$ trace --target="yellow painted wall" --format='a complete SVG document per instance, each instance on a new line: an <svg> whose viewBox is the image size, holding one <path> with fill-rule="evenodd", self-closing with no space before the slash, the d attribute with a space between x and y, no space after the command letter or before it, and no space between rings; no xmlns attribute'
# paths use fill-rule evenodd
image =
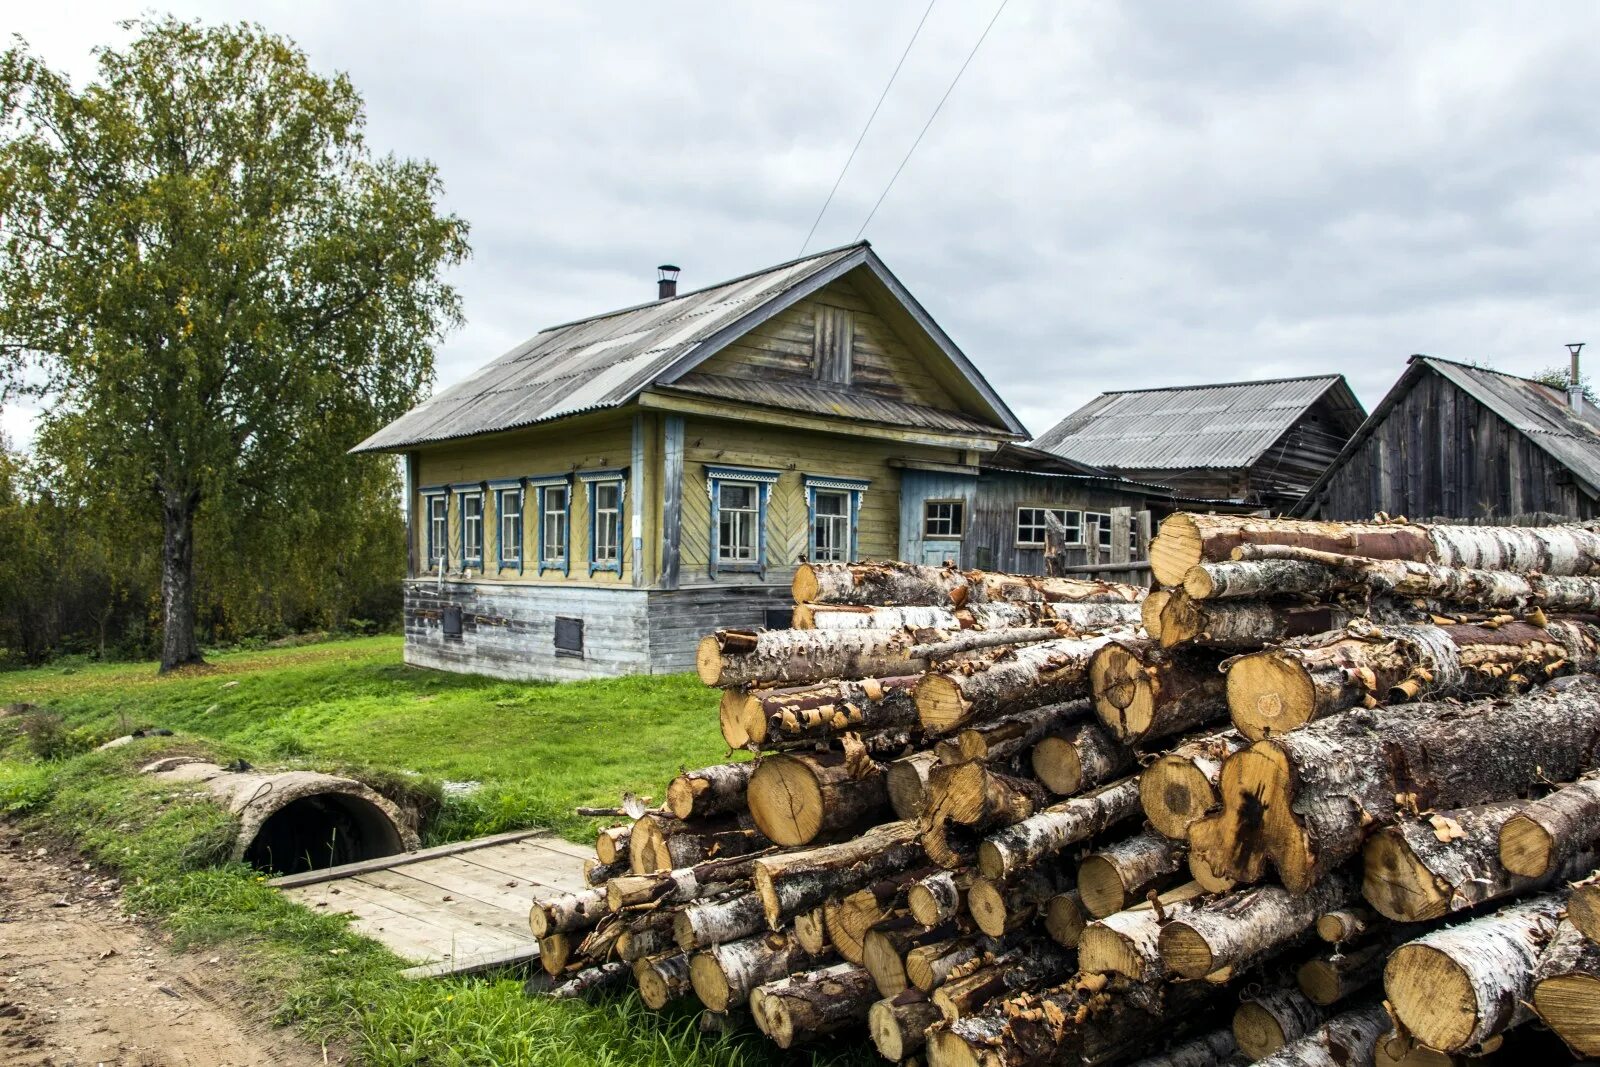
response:
<svg viewBox="0 0 1600 1067"><path fill-rule="evenodd" d="M711 509L705 468L707 464L781 469L782 473L772 489L767 512L767 580L781 579L791 571L797 557L808 550L809 519L803 478L808 475L869 479L871 486L862 494L858 530L858 555L862 558L894 558L898 552L900 471L889 465L890 458L959 462L958 452L861 437L792 431L759 425L689 417L685 425L685 465L683 491L680 576L685 583L708 579L711 554ZM724 573L718 580L754 580Z"/></svg>
<svg viewBox="0 0 1600 1067"><path fill-rule="evenodd" d="M813 379L813 322L819 306L843 307L852 312L852 389L875 396L949 410L960 410L948 393L935 382L921 361L872 308L850 281L841 278L751 330L696 368L696 373L737 376L754 372L767 379L792 378L810 383Z"/></svg>
<svg viewBox="0 0 1600 1067"><path fill-rule="evenodd" d="M577 418L556 424L422 448L418 454L418 485L422 488L468 482L480 482L629 466L632 458L632 415ZM485 579L513 582L561 582L600 585L631 585L634 565L631 537L633 513L639 501L638 475L631 474L626 489L621 573L601 572L589 576L589 502L585 484L573 477L569 518L569 575L547 570L543 576L537 575L535 514L537 493L525 489L524 560L522 568L498 566L498 517L494 490L485 493ZM449 515L451 569L459 569L460 500L452 493ZM425 568L427 559L427 513L419 503L414 528L416 560ZM646 523L646 559L652 546L648 532L656 524Z"/></svg>

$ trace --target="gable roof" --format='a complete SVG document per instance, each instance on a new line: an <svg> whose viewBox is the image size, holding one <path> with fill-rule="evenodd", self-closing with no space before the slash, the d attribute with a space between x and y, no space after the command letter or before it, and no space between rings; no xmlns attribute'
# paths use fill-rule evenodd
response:
<svg viewBox="0 0 1600 1067"><path fill-rule="evenodd" d="M1032 443L1035 447L1097 467L1130 470L1191 469L1239 469L1251 467L1317 402L1327 396L1337 410L1349 411L1350 430L1360 421L1362 409L1341 374L1297 378L1107 392L1080 408Z"/></svg>
<svg viewBox="0 0 1600 1067"><path fill-rule="evenodd" d="M796 408L896 424L1024 438L1028 433L970 362L882 262L866 241L790 261L698 290L548 328L452 386L437 393L355 447L354 452L387 451L523 427L570 415L626 405L650 388L663 386L788 409ZM831 282L852 272L869 281L878 296L896 306L920 329L948 365L950 376L969 406L970 415L862 396L837 387L775 389L775 383L704 381L711 375L690 376L700 363L754 327Z"/></svg>
<svg viewBox="0 0 1600 1067"><path fill-rule="evenodd" d="M1297 515L1308 508L1333 474L1355 453L1426 373L1438 373L1519 432L1573 473L1589 496L1600 497L1600 412L1587 403L1579 412L1569 406L1562 390L1516 375L1424 355L1412 355L1403 374L1293 510Z"/></svg>

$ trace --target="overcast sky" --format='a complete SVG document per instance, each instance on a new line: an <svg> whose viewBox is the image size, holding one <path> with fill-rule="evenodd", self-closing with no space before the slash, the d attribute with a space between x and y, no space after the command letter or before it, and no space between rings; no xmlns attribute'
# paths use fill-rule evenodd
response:
<svg viewBox="0 0 1600 1067"><path fill-rule="evenodd" d="M1600 340L1595 301L1600 288L1600 3L1106 3L1012 0L864 235L1037 435L1101 390L1342 371L1370 408L1418 351L1528 374L1565 361L1565 341ZM319 69L347 71L368 103L372 147L438 163L451 209L471 222L474 259L455 274L468 321L441 349L438 384L448 385L546 325L651 298L655 263L677 262L689 289L794 257L927 1L777 3L269 2L181 2L160 8L212 20L253 19L300 42ZM866 215L995 9L999 0L939 0L810 249L853 241ZM115 20L139 13L138 5L76 0L70 4L7 5L0 28L22 34L51 64L86 78L94 44L120 39ZM27 437L28 413L12 408L2 418L13 439Z"/></svg>

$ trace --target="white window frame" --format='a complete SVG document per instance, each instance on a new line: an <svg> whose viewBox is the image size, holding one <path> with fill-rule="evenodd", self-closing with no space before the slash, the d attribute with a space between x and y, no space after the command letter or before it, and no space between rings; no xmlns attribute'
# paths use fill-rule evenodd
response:
<svg viewBox="0 0 1600 1067"><path fill-rule="evenodd" d="M871 484L870 480L826 475L807 474L802 478L807 497L807 559L817 562L849 562L859 558L859 519L863 495ZM834 528L837 538L836 554L832 551L826 554L820 550L817 537L818 523L825 517ZM818 500L824 495L841 497L844 502L844 513L836 516L821 516L818 510Z"/></svg>
<svg viewBox="0 0 1600 1067"><path fill-rule="evenodd" d="M584 483L588 515L588 571L591 576L598 572L622 573L626 554L625 523L627 500L626 469L606 469L594 471L580 471L577 476ZM603 509L599 506L601 490L615 490L615 507ZM612 541L612 554L605 556L600 553L603 535Z"/></svg>
<svg viewBox="0 0 1600 1067"><path fill-rule="evenodd" d="M457 499L458 524L458 543L460 551L459 565L463 571L471 567L482 570L484 565L485 509L484 491L481 483L467 483L452 486L452 493ZM471 550L474 546L469 544L468 532L471 527L468 520L468 501L476 502L476 554Z"/></svg>
<svg viewBox="0 0 1600 1067"><path fill-rule="evenodd" d="M495 491L496 537L496 556L500 569L515 567L520 570L523 563L525 536L525 525L524 518L526 494L519 479L515 482L492 485ZM506 506L508 499L514 499L516 503L514 512ZM512 536L508 539L508 522L511 526Z"/></svg>
<svg viewBox="0 0 1600 1067"><path fill-rule="evenodd" d="M747 483L719 480L715 490L719 518L717 536L717 559L720 564L736 564L755 565L760 563L761 543L760 530L762 509L760 487ZM748 505L732 508L728 506L726 496L730 490L738 490L748 494ZM733 544L723 538L722 527L725 522L734 532Z"/></svg>
<svg viewBox="0 0 1600 1067"><path fill-rule="evenodd" d="M1048 526L1044 513L1053 513L1058 517L1070 537L1075 529L1076 539L1063 541L1068 545L1078 545L1082 543L1083 531L1082 513L1070 508L1043 504L1021 504L1016 508L1015 546L1019 548L1044 548L1047 542ZM1037 540L1026 540L1022 534L1025 527L1031 530L1036 529L1040 532ZM1023 512L1038 512L1038 521L1024 523Z"/></svg>
<svg viewBox="0 0 1600 1067"><path fill-rule="evenodd" d="M446 489L422 491L425 527L424 546L426 557L426 569L431 572L438 570L441 562L447 570L449 563L449 495ZM436 523L439 528L435 539ZM435 515L436 506L440 514Z"/></svg>
<svg viewBox="0 0 1600 1067"><path fill-rule="evenodd" d="M710 557L708 564L708 574L753 572L764 576L767 564L767 516L772 488L777 482L781 472L776 470L705 464L707 494L711 504ZM743 485L751 488L754 507L753 528L753 554L747 558L729 553L722 537L722 488L731 485ZM751 509L738 509L742 515Z"/></svg>
<svg viewBox="0 0 1600 1067"><path fill-rule="evenodd" d="M571 500L570 484L557 486L545 486L541 491L539 504L540 538L539 543L540 569L564 569L570 556L571 544L571 526L570 522ZM553 530L559 533L559 552L553 551L552 544L557 538L552 536ZM561 502L559 507L552 507L552 501L557 499Z"/></svg>
<svg viewBox="0 0 1600 1067"><path fill-rule="evenodd" d="M964 539L966 512L966 500L957 498L937 498L925 500L923 504L922 531L924 540L959 541ZM952 507L956 510L951 514L936 519L930 510L935 507ZM935 520L949 524L951 532L937 533L932 530L931 525Z"/></svg>

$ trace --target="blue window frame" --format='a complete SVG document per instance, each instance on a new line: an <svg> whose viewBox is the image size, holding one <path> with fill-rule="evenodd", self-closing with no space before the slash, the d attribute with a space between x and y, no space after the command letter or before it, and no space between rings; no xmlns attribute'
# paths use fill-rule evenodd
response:
<svg viewBox="0 0 1600 1067"><path fill-rule="evenodd" d="M847 562L857 559L860 502L863 494L870 484L867 480L831 477L819 475L806 475L804 479L808 512L808 559L818 562Z"/></svg>
<svg viewBox="0 0 1600 1067"><path fill-rule="evenodd" d="M524 526L523 507L524 495L521 479L496 481L489 483L495 494L495 554L500 570L514 568L521 571L523 562L523 534Z"/></svg>
<svg viewBox="0 0 1600 1067"><path fill-rule="evenodd" d="M772 486L777 482L781 472L777 470L709 465L705 466L707 489L711 503L711 548L709 566L709 574L748 572L764 575L766 566L766 520Z"/></svg>
<svg viewBox="0 0 1600 1067"><path fill-rule="evenodd" d="M626 486L624 469L607 469L595 471L579 472L578 477L584 483L588 510L589 575L601 572L621 573L624 554L624 521Z"/></svg>
<svg viewBox="0 0 1600 1067"><path fill-rule="evenodd" d="M424 488L420 493L423 505L424 541L426 556L425 568L429 571L436 571L442 566L448 570L448 522L449 496L446 487Z"/></svg>
<svg viewBox="0 0 1600 1067"><path fill-rule="evenodd" d="M548 570L568 575L570 566L570 541L571 475L562 474L527 479L528 488L534 492L535 511L533 517L537 525L536 548L536 573L542 575Z"/></svg>
<svg viewBox="0 0 1600 1067"><path fill-rule="evenodd" d="M462 569L483 569L484 551L484 490L480 483L468 483L451 487L458 500L458 548L459 564Z"/></svg>

